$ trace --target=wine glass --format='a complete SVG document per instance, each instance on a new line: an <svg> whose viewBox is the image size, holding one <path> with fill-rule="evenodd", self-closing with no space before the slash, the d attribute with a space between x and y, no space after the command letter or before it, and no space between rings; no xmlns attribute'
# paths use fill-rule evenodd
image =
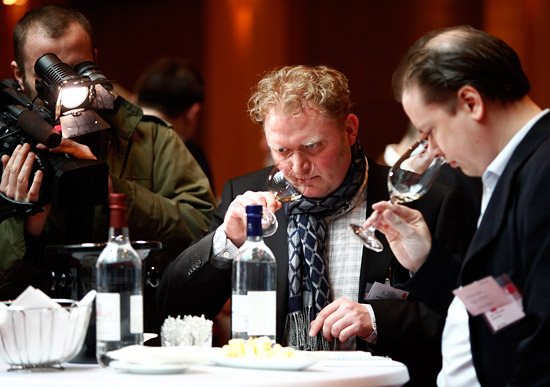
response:
<svg viewBox="0 0 550 387"><path fill-rule="evenodd" d="M276 164L269 173L266 183L267 190L273 194L277 200L283 203L296 201L302 197L307 187L312 174L314 166L308 158L302 155L297 155L298 151L294 153ZM265 238L274 234L279 226L275 214L264 207L262 215L262 233Z"/></svg>
<svg viewBox="0 0 550 387"><path fill-rule="evenodd" d="M411 202L420 198L429 190L440 168L444 163L443 158L437 156L434 151L430 148L427 140L423 139L419 139L408 149L392 167L388 175L388 188L390 196L390 202L394 204ZM367 248L379 252L383 250L383 245L376 237L374 233L376 228L376 223L365 229L357 224L350 224L351 229Z"/></svg>

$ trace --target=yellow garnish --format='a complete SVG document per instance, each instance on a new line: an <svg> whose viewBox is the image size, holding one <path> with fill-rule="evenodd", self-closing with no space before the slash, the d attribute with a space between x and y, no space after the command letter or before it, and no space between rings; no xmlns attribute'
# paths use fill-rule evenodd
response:
<svg viewBox="0 0 550 387"><path fill-rule="evenodd" d="M232 339L228 341L228 344L223 346L223 350L226 356L240 358L256 358L260 359L277 358L288 358L294 356L294 349L290 347L283 347L279 344L272 345L271 340L265 336L257 338L251 338L246 341L242 339Z"/></svg>

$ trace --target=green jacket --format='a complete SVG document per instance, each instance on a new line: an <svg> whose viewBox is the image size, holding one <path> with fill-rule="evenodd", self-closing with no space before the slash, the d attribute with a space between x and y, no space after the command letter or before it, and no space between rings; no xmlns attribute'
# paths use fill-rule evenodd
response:
<svg viewBox="0 0 550 387"><path fill-rule="evenodd" d="M208 180L177 134L154 117L143 116L142 109L121 98L120 106L116 113L105 118L112 127L101 134L108 137L105 160L109 168L114 191L127 194L128 200L128 221L131 240L154 240L162 242L164 248L153 256L160 271L193 241L198 238L208 229L211 214L215 208L215 201ZM0 299L14 298L40 275L39 262L44 245L86 242L71 240L70 230L84 222L85 215L72 213L70 219L78 221L67 226L67 214L53 208L40 238L30 238L24 231L24 216L12 217L0 223ZM108 226L108 205L95 207L91 242L102 242L107 240Z"/></svg>

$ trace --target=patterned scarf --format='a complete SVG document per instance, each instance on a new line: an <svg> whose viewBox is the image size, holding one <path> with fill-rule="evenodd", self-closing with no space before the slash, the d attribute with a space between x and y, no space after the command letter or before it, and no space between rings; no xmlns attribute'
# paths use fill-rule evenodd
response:
<svg viewBox="0 0 550 387"><path fill-rule="evenodd" d="M288 313L285 325L284 344L302 350L331 350L332 344L323 337L321 332L314 338L308 337L310 323L322 309L332 301L332 296L328 278L328 274L326 262L326 249L325 245L327 233L326 217L344 214L353 208L352 200L361 186L365 176L366 163L365 155L362 147L357 140L352 149L352 162L343 182L336 190L326 197L319 199L314 199L303 197L298 201L285 204L285 210L290 219L287 227L289 259L288 281L289 285L289 294Z"/></svg>

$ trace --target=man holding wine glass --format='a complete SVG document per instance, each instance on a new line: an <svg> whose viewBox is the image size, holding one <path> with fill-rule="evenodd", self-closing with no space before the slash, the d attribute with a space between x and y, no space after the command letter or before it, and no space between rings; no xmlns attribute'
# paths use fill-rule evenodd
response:
<svg viewBox="0 0 550 387"><path fill-rule="evenodd" d="M422 214L410 208L381 202L372 207L377 211L365 222L364 227L377 223L377 228L385 234L398 260L414 274L407 286L416 297L442 312L448 311L442 341L443 366L437 380L440 386L508 385L550 385L548 367L550 332L550 306L547 300L550 274L550 215L547 208L550 192L550 117L548 109L542 110L528 95L530 85L516 53L502 40L467 26L436 30L424 36L411 47L394 74L394 92L411 121L432 143L451 166L460 167L466 175L482 177L483 193L478 227L464 260L458 259L443 248L437 238L431 238ZM495 294L505 299L498 304L486 303ZM495 284L498 291L491 291L490 284ZM472 290L473 297L465 297L466 292ZM475 302L483 299L484 308Z"/></svg>
<svg viewBox="0 0 550 387"><path fill-rule="evenodd" d="M231 296L232 261L246 238L245 210L247 205L260 205L277 214L278 228L274 235L264 239L277 261L277 342L305 350L350 349L367 349L367 343L373 344L375 353L387 355L408 365L412 380L421 385L434 382L435 371L440 360L439 349L441 316L419 303L401 300L378 300L366 303L365 298L374 282L396 285L409 279L409 271L398 264L388 247L381 254L366 249L348 228L350 223L363 223L375 202L388 199L387 181L388 169L368 160L358 139L359 118L351 113L351 101L347 79L342 73L324 66L287 66L267 73L258 84L249 102L250 117L262 126L275 163L290 158L296 163L313 166L312 174L302 196L296 201L282 204L267 188L266 183L271 167L226 182L222 195L222 202L213 216L210 233L183 252L167 269L159 287L159 304L163 315L203 314L212 319ZM423 198L410 204L423 212L434 237L451 241L450 234L461 235L462 230L441 227L456 218L454 194L448 187L436 183ZM414 344L416 337L421 337L428 361L419 361ZM409 330L403 341L395 336L391 324L406 325ZM376 332L373 327L374 319L390 322ZM416 323L427 319L433 324L433 330Z"/></svg>

